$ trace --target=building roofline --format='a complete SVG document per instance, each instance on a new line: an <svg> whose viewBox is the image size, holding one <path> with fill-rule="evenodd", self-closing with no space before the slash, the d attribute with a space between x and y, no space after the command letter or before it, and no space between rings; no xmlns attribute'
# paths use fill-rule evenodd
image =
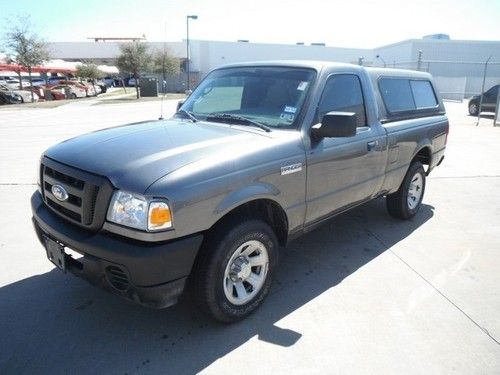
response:
<svg viewBox="0 0 500 375"><path fill-rule="evenodd" d="M417 43L437 43L444 44L448 43L453 44L463 43L484 44L500 44L500 40L476 40L454 39L424 39L409 39L398 42L377 47L374 48L374 50L391 47L400 45L404 44Z"/></svg>
<svg viewBox="0 0 500 375"><path fill-rule="evenodd" d="M342 47L331 45L312 45L311 43L307 44L300 44L278 43L252 42L253 41L244 42L221 40L190 39L190 43L196 42L219 43L233 44L248 45L278 46L296 47L307 48L312 48L325 49L331 48L345 50L350 50L348 51L356 50L373 51L373 48L349 47ZM182 43L186 41L186 39L182 39Z"/></svg>

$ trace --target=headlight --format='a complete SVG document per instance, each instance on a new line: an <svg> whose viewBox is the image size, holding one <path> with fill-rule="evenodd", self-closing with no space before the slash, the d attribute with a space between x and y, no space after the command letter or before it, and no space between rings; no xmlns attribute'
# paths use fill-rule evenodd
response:
<svg viewBox="0 0 500 375"><path fill-rule="evenodd" d="M141 195L118 191L114 193L107 215L107 219L112 222L137 229L151 231L155 231L172 228L172 220L170 208L166 202L146 198Z"/></svg>

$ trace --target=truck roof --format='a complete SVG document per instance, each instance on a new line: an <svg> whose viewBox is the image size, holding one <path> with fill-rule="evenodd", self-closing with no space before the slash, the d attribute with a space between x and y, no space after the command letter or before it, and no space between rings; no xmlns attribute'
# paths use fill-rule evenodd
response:
<svg viewBox="0 0 500 375"><path fill-rule="evenodd" d="M266 60L262 61L253 61L233 63L222 66L217 69L225 68L249 66L280 66L289 67L310 68L319 71L326 68L332 69L339 68L348 68L351 70L366 70L371 77L388 76L401 77L422 78L431 79L431 74L424 72L404 69L384 68L365 67L353 64L329 61L311 60Z"/></svg>
<svg viewBox="0 0 500 375"><path fill-rule="evenodd" d="M381 76L398 77L416 78L425 79L431 79L432 75L426 72L410 70L403 69L385 68L377 68L367 67L366 70L369 75L373 78L377 78Z"/></svg>
<svg viewBox="0 0 500 375"><path fill-rule="evenodd" d="M221 68L239 67L248 66L279 66L288 67L311 68L319 71L324 68L342 67L357 68L361 69L362 67L356 65L345 63L334 62L326 61L302 60L266 60L262 61L252 61L228 64L220 67Z"/></svg>

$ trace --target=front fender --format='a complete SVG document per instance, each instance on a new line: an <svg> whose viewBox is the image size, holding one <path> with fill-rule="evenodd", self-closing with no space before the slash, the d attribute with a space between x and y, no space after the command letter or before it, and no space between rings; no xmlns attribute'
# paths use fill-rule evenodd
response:
<svg viewBox="0 0 500 375"><path fill-rule="evenodd" d="M276 198L280 195L280 190L272 184L261 182L256 182L254 183L240 188L229 193L217 206L214 211L214 214L218 217L222 216L233 209L247 202L259 199L269 199L274 201L279 204Z"/></svg>

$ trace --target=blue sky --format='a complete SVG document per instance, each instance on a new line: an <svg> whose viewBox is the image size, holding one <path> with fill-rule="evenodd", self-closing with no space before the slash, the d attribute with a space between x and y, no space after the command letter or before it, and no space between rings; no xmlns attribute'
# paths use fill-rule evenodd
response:
<svg viewBox="0 0 500 375"><path fill-rule="evenodd" d="M0 30L9 25L4 18L21 14L29 14L41 35L50 41L85 41L87 37L138 36L145 34L148 40L155 41L163 40L176 41L186 37L185 15L196 14L200 18L190 23L190 37L194 39L222 40L233 41L240 39L267 43L324 42L332 46L371 48L411 38L418 38L430 33L447 33L454 39L500 40L500 0L468 0L442 1L418 0L408 1L314 0L253 0L249 1L191 0L58 0L0 0Z"/></svg>

